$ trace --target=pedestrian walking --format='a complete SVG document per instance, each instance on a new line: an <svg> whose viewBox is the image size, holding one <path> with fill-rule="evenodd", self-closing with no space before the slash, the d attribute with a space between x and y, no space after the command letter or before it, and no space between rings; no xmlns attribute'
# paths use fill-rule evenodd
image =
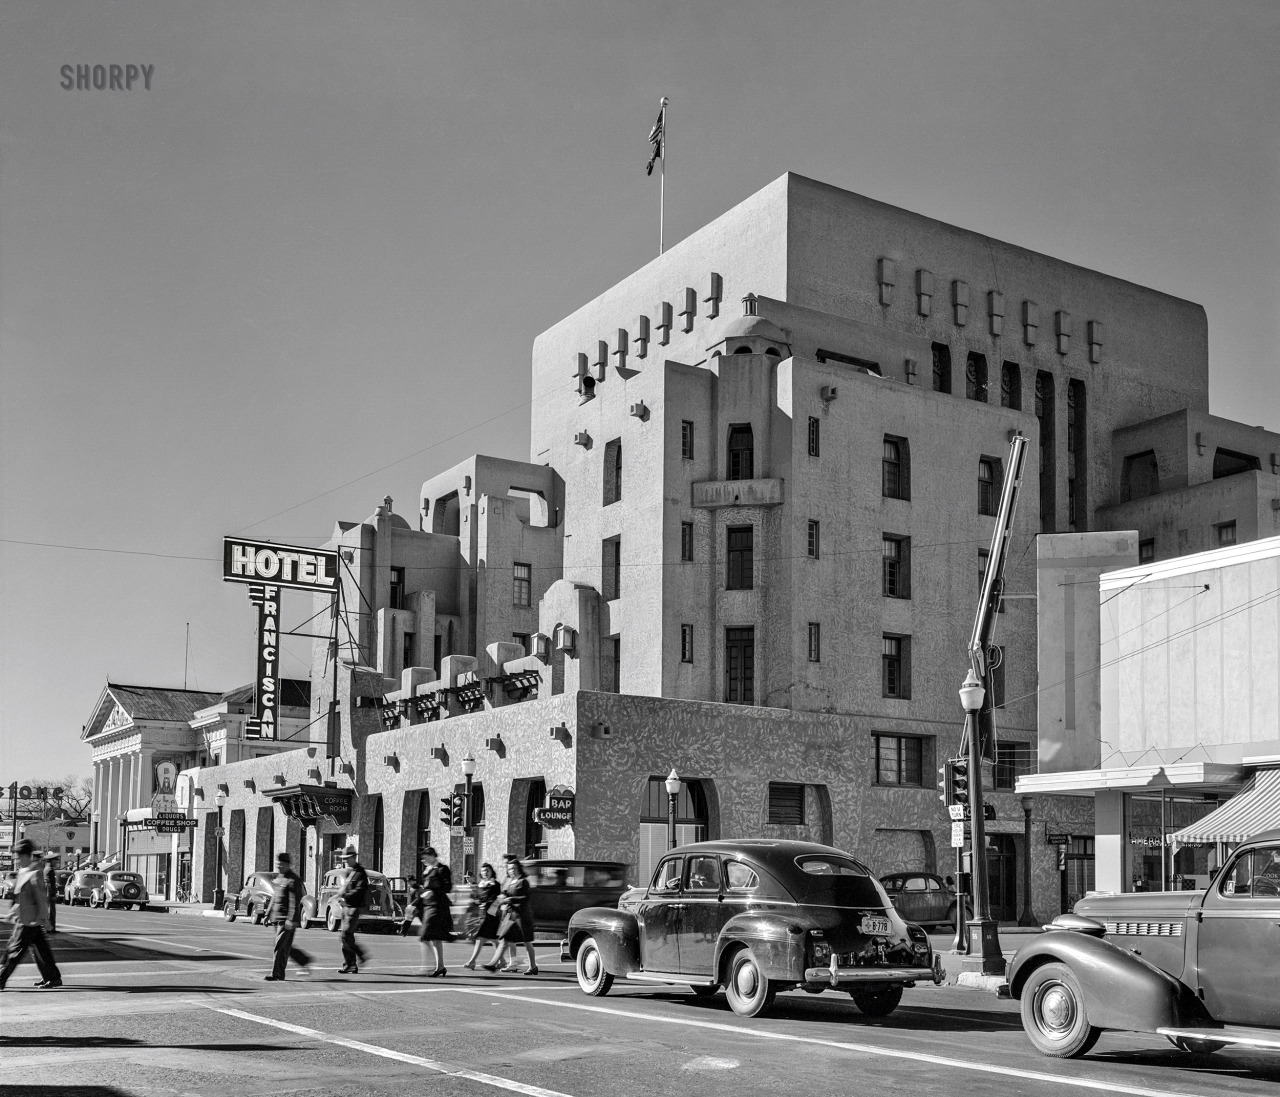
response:
<svg viewBox="0 0 1280 1097"><path fill-rule="evenodd" d="M407 936L414 920L415 916L421 917L422 893L418 880L415 876L407 879L406 890L406 899L403 916L399 932L401 936Z"/></svg>
<svg viewBox="0 0 1280 1097"><path fill-rule="evenodd" d="M42 871L42 878L48 899L48 931L49 935L56 934L56 906L58 899L57 874L59 855L56 851L45 852Z"/></svg>
<svg viewBox="0 0 1280 1097"><path fill-rule="evenodd" d="M49 912L49 901L39 868L34 863L32 841L21 838L13 847L13 853L17 859L18 869L10 908L6 915L14 924L0 970L0 990L4 989L11 974L21 962L29 948L33 951L41 979L34 985L41 989L50 989L62 986L62 978L45 935Z"/></svg>
<svg viewBox="0 0 1280 1097"><path fill-rule="evenodd" d="M277 871L272 883L273 893L267 921L276 927L273 971L264 981L284 981L286 974L287 962L292 959L301 969L301 975L310 975L311 956L293 945L295 933L302 923L302 901L304 890L303 882L292 870L291 856L286 851L277 855Z"/></svg>
<svg viewBox="0 0 1280 1097"><path fill-rule="evenodd" d="M472 898L477 909L476 922L468 927L468 938L475 943L472 952L463 966L473 970L485 944L497 945L497 933L501 908L501 885L498 880L496 871L492 864L486 862L480 868L479 879L472 887Z"/></svg>
<svg viewBox="0 0 1280 1097"><path fill-rule="evenodd" d="M420 974L430 977L444 977L447 973L443 959L443 942L452 938L453 932L450 898L453 885L450 867L439 861L436 849L428 847L422 852L425 867L421 889L422 908L421 913L422 927L419 938L422 946L423 968ZM435 958L434 968L428 968L428 956Z"/></svg>
<svg viewBox="0 0 1280 1097"><path fill-rule="evenodd" d="M368 954L355 939L362 911L368 904L369 882L366 870L358 862L357 848L349 844L342 853L344 864L348 871L336 899L342 905L341 932L341 943L343 964L338 973L358 974L360 964L368 963Z"/></svg>
<svg viewBox="0 0 1280 1097"><path fill-rule="evenodd" d="M498 945L489 963L482 965L486 970L496 971L501 963L503 971L517 972L516 946L523 941L530 962L526 974L539 975L532 943L534 934L532 912L529 905L530 887L527 876L518 856L510 853L504 857L508 880L502 885L503 912L498 927Z"/></svg>

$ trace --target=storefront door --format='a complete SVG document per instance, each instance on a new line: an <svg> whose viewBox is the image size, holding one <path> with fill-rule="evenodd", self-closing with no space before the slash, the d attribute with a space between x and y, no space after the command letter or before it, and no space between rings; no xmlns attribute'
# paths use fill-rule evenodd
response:
<svg viewBox="0 0 1280 1097"><path fill-rule="evenodd" d="M992 917L998 921L1015 921L1017 917L1017 896L1016 892L1017 870L1017 855L1014 837L1010 835L988 835L988 878Z"/></svg>

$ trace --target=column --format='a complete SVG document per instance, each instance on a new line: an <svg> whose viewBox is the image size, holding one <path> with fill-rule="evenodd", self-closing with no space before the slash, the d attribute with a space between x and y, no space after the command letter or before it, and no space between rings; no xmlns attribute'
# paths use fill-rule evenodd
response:
<svg viewBox="0 0 1280 1097"><path fill-rule="evenodd" d="M1127 842L1124 805L1125 794L1118 790L1101 790L1095 793L1095 886L1099 891L1119 893L1126 890L1127 877L1125 861Z"/></svg>
<svg viewBox="0 0 1280 1097"><path fill-rule="evenodd" d="M154 748L143 748L137 757L137 768L135 806L140 807L150 807L151 799L154 792L154 771L153 764Z"/></svg>
<svg viewBox="0 0 1280 1097"><path fill-rule="evenodd" d="M106 818L103 822L104 842L104 853L108 855L119 852L119 835L118 818L120 807L120 788L122 776L121 757L117 755L109 759L110 771L109 781L110 791Z"/></svg>
<svg viewBox="0 0 1280 1097"><path fill-rule="evenodd" d="M98 838L100 825L102 804L102 763L95 759L93 771L94 788L90 809L89 853L91 857L98 849Z"/></svg>

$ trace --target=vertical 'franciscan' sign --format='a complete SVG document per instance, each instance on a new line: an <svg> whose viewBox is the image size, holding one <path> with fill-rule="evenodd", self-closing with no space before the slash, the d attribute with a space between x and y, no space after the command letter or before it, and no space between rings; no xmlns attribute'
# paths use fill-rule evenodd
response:
<svg viewBox="0 0 1280 1097"><path fill-rule="evenodd" d="M279 696L279 614L280 592L277 586L252 586L250 590L250 601L259 606L259 624L257 670L255 685L256 704L254 717L245 722L247 738L277 739Z"/></svg>

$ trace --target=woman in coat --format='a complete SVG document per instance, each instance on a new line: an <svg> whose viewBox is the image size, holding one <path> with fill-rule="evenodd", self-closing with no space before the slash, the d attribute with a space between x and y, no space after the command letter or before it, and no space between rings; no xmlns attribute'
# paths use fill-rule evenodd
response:
<svg viewBox="0 0 1280 1097"><path fill-rule="evenodd" d="M481 866L477 883L472 886L472 897L477 909L477 920L475 925L469 929L468 936L474 943L473 951L463 967L474 970L484 944L497 945L501 889L494 867L486 862Z"/></svg>
<svg viewBox="0 0 1280 1097"><path fill-rule="evenodd" d="M497 948L489 963L482 966L487 970L496 971L509 950L509 958L502 969L513 973L518 970L515 957L517 943L524 942L529 961L528 975L539 974L533 947L534 926L530 906L530 885L522 864L516 855L508 853L505 857L507 879L502 888L503 913L499 924Z"/></svg>
<svg viewBox="0 0 1280 1097"><path fill-rule="evenodd" d="M453 929L450 900L453 885L449 867L438 860L434 847L427 847L423 854L425 869L421 884L421 913L422 927L419 937L422 947L424 969L419 973L431 977L441 977L447 974L444 964L442 943L452 937ZM428 956L435 958L434 969L428 969Z"/></svg>

